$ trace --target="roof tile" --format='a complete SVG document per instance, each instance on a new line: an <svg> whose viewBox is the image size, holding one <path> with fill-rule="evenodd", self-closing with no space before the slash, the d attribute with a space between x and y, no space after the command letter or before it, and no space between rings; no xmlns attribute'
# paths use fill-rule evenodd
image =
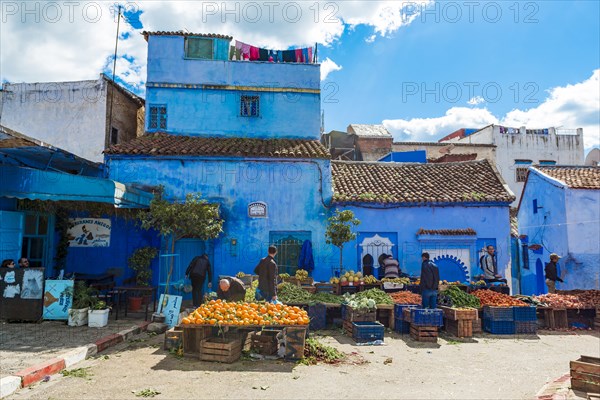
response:
<svg viewBox="0 0 600 400"><path fill-rule="evenodd" d="M512 202L515 198L505 187L495 171L487 160L453 163L419 164L332 161L332 168L334 192L334 203L385 203L389 204L450 203L469 203Z"/></svg>
<svg viewBox="0 0 600 400"><path fill-rule="evenodd" d="M244 138L198 137L175 135L164 133L153 133L138 137L128 142L114 145L105 150L105 154L121 154L125 155L144 154L159 156L185 155L190 156L239 156L277 158L310 158L329 159L330 155L325 147L318 140L290 139L266 139Z"/></svg>
<svg viewBox="0 0 600 400"><path fill-rule="evenodd" d="M555 179L559 180L569 187L576 189L600 189L600 167L596 166L537 166L534 168Z"/></svg>

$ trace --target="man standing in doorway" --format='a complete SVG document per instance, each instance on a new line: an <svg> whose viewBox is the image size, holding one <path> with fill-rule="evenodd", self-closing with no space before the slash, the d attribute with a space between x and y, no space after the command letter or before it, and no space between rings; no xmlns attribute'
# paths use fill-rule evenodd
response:
<svg viewBox="0 0 600 400"><path fill-rule="evenodd" d="M556 281L563 282L563 281L558 275L558 270L557 265L558 261L561 257L555 253L551 253L550 256L550 262L546 264L545 269L545 274L546 282L548 289L548 293L556 293Z"/></svg>
<svg viewBox="0 0 600 400"><path fill-rule="evenodd" d="M425 252L422 255L422 265L420 279L420 284L422 299L422 308L427 309L425 308L436 309L437 307L437 298L439 283L439 272L438 268L430 259L429 253Z"/></svg>
<svg viewBox="0 0 600 400"><path fill-rule="evenodd" d="M193 258L186 270L186 276L191 280L192 286L192 296L193 306L196 308L200 306L203 300L203 295L202 290L207 274L208 276L208 288L212 288L212 269L207 253Z"/></svg>
<svg viewBox="0 0 600 400"><path fill-rule="evenodd" d="M258 275L259 281L258 287L256 291L256 300L264 300L268 302L277 302L277 287L276 283L278 274L278 268L274 258L277 253L277 248L271 245L268 249L268 256L260 260L259 264L255 268L254 273Z"/></svg>

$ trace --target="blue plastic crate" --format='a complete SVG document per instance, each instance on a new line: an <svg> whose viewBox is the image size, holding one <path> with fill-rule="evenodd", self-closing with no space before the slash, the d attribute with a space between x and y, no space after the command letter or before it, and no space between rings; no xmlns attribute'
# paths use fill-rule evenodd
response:
<svg viewBox="0 0 600 400"><path fill-rule="evenodd" d="M397 318L402 318L403 314L403 310L406 308L415 308L419 307L418 305L408 304L395 304L394 309L394 314L396 317Z"/></svg>
<svg viewBox="0 0 600 400"><path fill-rule="evenodd" d="M513 307L502 307L484 306L483 309L484 315L484 319L488 319L494 321L507 321L514 322L514 314Z"/></svg>
<svg viewBox="0 0 600 400"><path fill-rule="evenodd" d="M537 332L537 321L516 321L515 324L515 333L518 334L536 334Z"/></svg>
<svg viewBox="0 0 600 400"><path fill-rule="evenodd" d="M537 308L533 306L529 306L527 307L514 307L513 313L514 317L514 321L527 322L537 321Z"/></svg>
<svg viewBox="0 0 600 400"><path fill-rule="evenodd" d="M425 309L415 308L411 310L411 320L413 325L420 326L435 326L439 327L443 326L443 311L438 309Z"/></svg>
<svg viewBox="0 0 600 400"><path fill-rule="evenodd" d="M342 320L346 320L347 306L346 304L341 304L341 316Z"/></svg>
<svg viewBox="0 0 600 400"><path fill-rule="evenodd" d="M404 334L408 334L410 331L410 323L405 321L402 319L395 318L395 320L394 331L398 333Z"/></svg>
<svg viewBox="0 0 600 400"><path fill-rule="evenodd" d="M511 321L496 321L489 319L484 318L483 323L483 329L487 332L494 334L515 334L515 322Z"/></svg>
<svg viewBox="0 0 600 400"><path fill-rule="evenodd" d="M310 305L308 309L308 315L310 319L309 328L312 330L318 330L326 328L326 306L323 304L316 304L314 305Z"/></svg>
<svg viewBox="0 0 600 400"><path fill-rule="evenodd" d="M357 342L369 342L377 340L384 340L384 326L378 322L353 322L353 339Z"/></svg>

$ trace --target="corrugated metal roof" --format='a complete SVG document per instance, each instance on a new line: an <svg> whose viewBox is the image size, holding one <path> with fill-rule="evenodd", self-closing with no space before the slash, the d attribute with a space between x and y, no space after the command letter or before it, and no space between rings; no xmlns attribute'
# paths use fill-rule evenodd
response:
<svg viewBox="0 0 600 400"><path fill-rule="evenodd" d="M149 36L185 36L193 36L215 38L231 40L234 37L226 35L211 33L206 34L202 33L196 33L180 31L143 31L142 34L147 42Z"/></svg>

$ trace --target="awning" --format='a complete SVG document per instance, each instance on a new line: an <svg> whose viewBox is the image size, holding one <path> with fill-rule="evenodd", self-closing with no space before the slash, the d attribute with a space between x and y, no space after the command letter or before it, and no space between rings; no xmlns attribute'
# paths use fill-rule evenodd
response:
<svg viewBox="0 0 600 400"><path fill-rule="evenodd" d="M0 165L0 197L36 200L65 201L82 201L108 203L120 208L147 208L154 195L144 191L112 180L57 172L5 165Z"/></svg>

